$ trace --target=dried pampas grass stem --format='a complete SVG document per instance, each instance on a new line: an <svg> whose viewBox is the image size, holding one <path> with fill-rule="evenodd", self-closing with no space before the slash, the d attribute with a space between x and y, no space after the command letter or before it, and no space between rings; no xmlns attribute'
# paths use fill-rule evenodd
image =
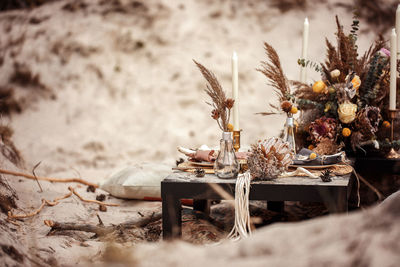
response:
<svg viewBox="0 0 400 267"><path fill-rule="evenodd" d="M212 101L210 105L214 108L212 112L212 118L216 120L219 126L222 131L228 131L228 126L230 118L230 111L234 104L234 100L226 97L226 95L222 87L213 73L201 64L194 60L193 60L201 72L204 78L207 80L208 84L205 90L210 97Z"/></svg>
<svg viewBox="0 0 400 267"><path fill-rule="evenodd" d="M272 46L265 42L264 47L269 61L261 61L262 68L256 70L264 74L268 78L270 85L274 87L277 94L279 98L280 102L289 99L287 99L290 93L290 89L288 81L282 69L279 57L275 50Z"/></svg>

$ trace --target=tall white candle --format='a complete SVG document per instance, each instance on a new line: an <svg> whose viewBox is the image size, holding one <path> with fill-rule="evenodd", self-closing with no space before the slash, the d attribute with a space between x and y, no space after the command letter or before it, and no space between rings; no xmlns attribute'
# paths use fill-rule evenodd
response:
<svg viewBox="0 0 400 267"><path fill-rule="evenodd" d="M301 59L307 60L308 41L309 35L309 25L308 18L305 18L303 28L302 50ZM304 83L306 82L307 78L307 72L305 67L301 67L300 70L300 81Z"/></svg>
<svg viewBox="0 0 400 267"><path fill-rule="evenodd" d="M399 4L396 11L396 18L395 25L396 33L400 33L400 4ZM399 57L400 53L400 34L398 34L397 39L397 57Z"/></svg>
<svg viewBox="0 0 400 267"><path fill-rule="evenodd" d="M396 108L396 79L397 73L396 69L397 61L397 57L396 53L397 47L396 43L397 41L396 30L392 28L392 31L390 39L390 84L389 105L389 109L391 110L395 110Z"/></svg>
<svg viewBox="0 0 400 267"><path fill-rule="evenodd" d="M240 130L239 121L239 106L238 85L238 58L236 52L233 52L232 59L232 95L234 100L233 113L233 121L234 131L238 131Z"/></svg>

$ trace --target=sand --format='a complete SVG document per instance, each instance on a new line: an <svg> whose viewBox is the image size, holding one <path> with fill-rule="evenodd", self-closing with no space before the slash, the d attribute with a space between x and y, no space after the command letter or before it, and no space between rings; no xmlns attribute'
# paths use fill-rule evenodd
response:
<svg viewBox="0 0 400 267"><path fill-rule="evenodd" d="M23 171L30 172L37 163L42 162L36 170L37 175L63 178L78 176L96 183L104 180L114 171L127 164L149 161L174 165L180 154L176 149L178 145L194 148L206 143L209 147L218 146L220 131L210 116L211 109L206 103L205 82L191 59L195 59L214 71L228 95L231 95L231 54L235 50L239 56L240 117L243 145L248 145L259 139L279 135L285 121L282 115L263 117L254 113L268 110L268 103L276 103L276 98L263 75L255 70L266 57L263 50L263 42L267 41L276 48L288 79L299 79L297 60L300 56L303 19L308 16L310 23L309 59L319 62L325 58L325 36L334 41L335 24L334 15L338 14L346 29L350 29L352 15L339 4L348 1L311 1L306 10L292 10L282 13L267 1L180 1L152 0L140 2L127 0L113 1L58 1L30 10L9 11L0 14L0 35L3 63L0 67L0 88L13 88L16 100L21 104L22 112L2 117L2 122L14 129L13 139L25 160ZM42 223L44 219L97 223L98 205L83 204L75 197L64 201L56 207L46 208L34 218L25 220L16 229L21 243L38 262L51 264L55 261L68 266L101 259L105 243L97 241L80 241L78 236L46 236L50 229ZM41 198L51 199L67 193L68 184L41 183L44 192L40 192L36 182L5 176L19 195L18 205L22 210L29 211L38 206ZM112 198L106 201L122 204L120 208L110 208L100 215L105 224L122 222L141 212L149 212L160 209L160 203L127 201ZM312 223L299 225L278 225L270 230L263 230L268 239L275 240L281 234L267 234L282 230L280 255L284 256L284 249L291 233L301 233L293 242L299 242L307 235ZM365 50L375 38L375 34L361 20L361 31L358 44L361 52ZM367 215L359 215L327 218L314 224L344 225ZM154 262L162 262L162 256L185 245L156 244L164 251ZM95 194L86 192L86 187L76 189L87 198L94 198ZM309 70L309 83L320 77ZM28 85L21 78L21 74L30 73ZM4 168L16 168L2 160ZM245 242L261 242L261 236ZM221 256L220 263L231 260ZM248 262L252 263L259 257L255 255ZM12 79L19 73L21 79ZM226 244L222 251L229 250Z"/></svg>

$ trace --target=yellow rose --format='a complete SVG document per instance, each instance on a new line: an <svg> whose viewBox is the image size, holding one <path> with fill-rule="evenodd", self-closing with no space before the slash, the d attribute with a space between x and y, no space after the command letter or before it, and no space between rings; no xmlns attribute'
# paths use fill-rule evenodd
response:
<svg viewBox="0 0 400 267"><path fill-rule="evenodd" d="M346 123L347 124L352 122L355 118L357 110L357 105L349 102L348 101L339 105L337 112L338 112L339 119L342 123Z"/></svg>

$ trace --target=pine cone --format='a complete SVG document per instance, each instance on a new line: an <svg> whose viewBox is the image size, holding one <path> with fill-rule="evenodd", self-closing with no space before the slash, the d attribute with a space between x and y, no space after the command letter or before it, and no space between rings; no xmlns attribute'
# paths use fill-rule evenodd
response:
<svg viewBox="0 0 400 267"><path fill-rule="evenodd" d="M292 162L294 156L290 149L289 143L285 142L279 138L270 138L264 141L260 141L256 144L252 145L251 155L248 158L248 167L250 171L252 178L266 179L277 178L281 173L285 171Z"/></svg>

